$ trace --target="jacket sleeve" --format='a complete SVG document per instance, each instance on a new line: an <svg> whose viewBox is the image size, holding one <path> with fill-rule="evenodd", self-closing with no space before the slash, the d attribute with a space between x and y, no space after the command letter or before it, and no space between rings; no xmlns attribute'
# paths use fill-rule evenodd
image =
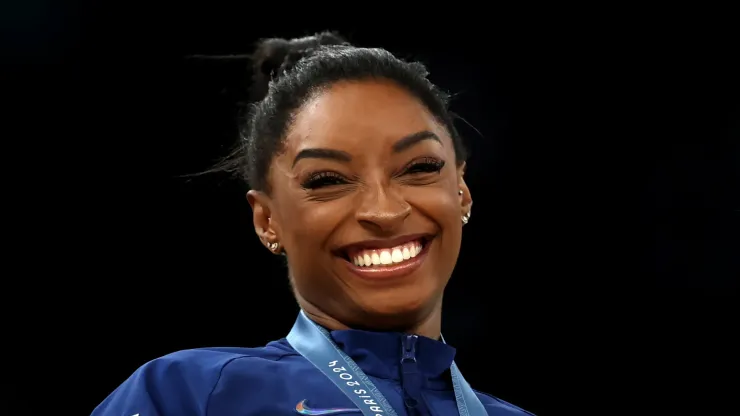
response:
<svg viewBox="0 0 740 416"><path fill-rule="evenodd" d="M205 416L209 398L219 380L221 371L228 361L223 356L203 354L195 350L178 352L146 363L138 369L106 398L100 405L93 410L92 416Z"/></svg>

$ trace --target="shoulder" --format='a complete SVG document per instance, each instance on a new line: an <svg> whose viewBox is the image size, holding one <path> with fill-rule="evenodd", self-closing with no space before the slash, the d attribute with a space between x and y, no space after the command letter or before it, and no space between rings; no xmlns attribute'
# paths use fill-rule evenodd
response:
<svg viewBox="0 0 740 416"><path fill-rule="evenodd" d="M488 412L489 415L496 416L533 416L535 415L512 404L491 395L477 391L474 391Z"/></svg>
<svg viewBox="0 0 740 416"><path fill-rule="evenodd" d="M149 411L153 414L168 415L190 415L205 414L210 397L224 375L234 363L242 363L238 367L241 372L248 372L256 375L264 372L265 366L296 353L275 342L263 348L207 348L184 350L165 355L150 361L140 367L96 408L92 415L135 414Z"/></svg>
<svg viewBox="0 0 740 416"><path fill-rule="evenodd" d="M286 356L297 355L295 351L285 348L282 343L272 342L265 347L255 348L221 347L215 347L183 350L171 353L153 360L145 364L137 370L153 377L153 381L169 383L179 380L183 380L189 383L200 380L207 385L214 385L227 371L236 366L241 370L248 369L259 373L260 368L280 360Z"/></svg>
<svg viewBox="0 0 740 416"><path fill-rule="evenodd" d="M262 362L277 361L287 355L294 355L295 353L270 346L260 348L247 348L225 347L202 348L177 351L155 359L141 366L137 371L152 377L154 381L172 382L178 380L203 380L211 384L216 382L226 368L237 362L242 362L248 365L258 366Z"/></svg>
<svg viewBox="0 0 740 416"><path fill-rule="evenodd" d="M156 359L147 364L156 364L160 366L176 365L185 368L208 372L219 371L234 361L243 360L251 362L269 361L277 361L287 356L298 355L292 348L286 348L284 343L278 341L269 343L266 347L252 348L228 347L214 347L191 349L174 352Z"/></svg>

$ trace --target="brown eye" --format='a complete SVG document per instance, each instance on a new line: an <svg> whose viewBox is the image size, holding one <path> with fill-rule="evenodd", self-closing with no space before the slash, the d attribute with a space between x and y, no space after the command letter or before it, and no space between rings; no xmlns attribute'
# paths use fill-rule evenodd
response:
<svg viewBox="0 0 740 416"><path fill-rule="evenodd" d="M301 185L304 189L316 189L331 186L346 184L347 182L342 176L335 172L332 172L321 172L313 174L306 179Z"/></svg>

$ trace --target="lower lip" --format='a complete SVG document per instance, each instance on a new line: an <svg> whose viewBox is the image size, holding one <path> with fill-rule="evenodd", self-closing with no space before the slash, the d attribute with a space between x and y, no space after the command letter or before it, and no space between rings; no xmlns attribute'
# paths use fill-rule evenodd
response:
<svg viewBox="0 0 740 416"><path fill-rule="evenodd" d="M419 268L426 258L431 244L434 240L427 240L423 247L422 251L416 256L408 260L398 264L378 267L371 267L357 266L343 258L344 262L353 273L363 278L373 280L380 280L385 279L400 278L410 274Z"/></svg>

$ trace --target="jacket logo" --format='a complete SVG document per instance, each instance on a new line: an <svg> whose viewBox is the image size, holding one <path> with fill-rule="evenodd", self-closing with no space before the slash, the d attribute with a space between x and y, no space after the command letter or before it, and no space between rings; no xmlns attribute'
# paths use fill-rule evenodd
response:
<svg viewBox="0 0 740 416"><path fill-rule="evenodd" d="M296 412L303 415L313 415L317 416L324 415L330 415L344 413L357 413L362 411L360 409L352 408L328 408L324 409L316 408L309 408L306 404L306 400L304 399L297 404L295 408Z"/></svg>

